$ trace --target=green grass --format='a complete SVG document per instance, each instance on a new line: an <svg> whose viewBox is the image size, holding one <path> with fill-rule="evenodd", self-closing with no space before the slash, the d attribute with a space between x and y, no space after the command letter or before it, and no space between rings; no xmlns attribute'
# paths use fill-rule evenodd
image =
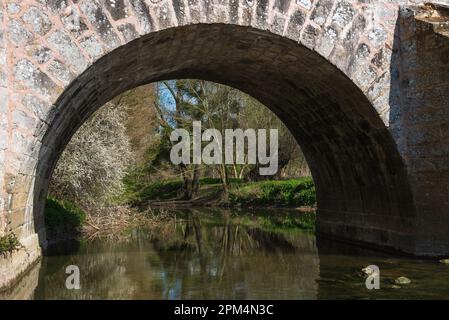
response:
<svg viewBox="0 0 449 320"><path fill-rule="evenodd" d="M119 201L132 204L137 204L149 200L169 200L177 198L180 194L183 183L181 179L171 179L169 180L165 180L154 182L145 186L139 185L133 185L130 181L125 181L126 188L125 193ZM217 178L202 178L200 181L200 194L207 192L213 192L215 193L221 189L221 180ZM230 184L237 184L241 182L241 180L235 179L231 179Z"/></svg>
<svg viewBox="0 0 449 320"><path fill-rule="evenodd" d="M230 179L230 192L229 199L230 205L249 206L279 206L284 207L307 206L311 206L316 203L315 188L312 178L299 178L301 179L277 180L271 180L252 182L247 182L237 179ZM135 204L150 200L166 200L175 199L180 193L182 186L182 180L166 180L152 183L140 189L128 194L128 203ZM216 199L221 194L221 180L213 178L204 178L200 180L200 188L199 195L203 197Z"/></svg>
<svg viewBox="0 0 449 320"><path fill-rule="evenodd" d="M45 214L45 222L47 234L47 238L52 239L66 238L77 234L78 230L86 219L86 213L74 204L68 201L58 200L49 196L46 201Z"/></svg>
<svg viewBox="0 0 449 320"><path fill-rule="evenodd" d="M315 189L312 178L300 178L302 179L279 180L270 181L250 182L239 185L232 188L230 194L230 200L232 204L251 205L263 205L286 206L310 206L316 204Z"/></svg>
<svg viewBox="0 0 449 320"><path fill-rule="evenodd" d="M139 202L147 200L164 200L173 199L177 197L180 190L181 190L183 182L180 180L165 180L161 181L155 182L144 187L139 191L134 192L130 198L131 202Z"/></svg>
<svg viewBox="0 0 449 320"><path fill-rule="evenodd" d="M10 253L19 247L20 247L20 243L16 236L13 234L7 234L7 235L0 237L0 255L3 254Z"/></svg>

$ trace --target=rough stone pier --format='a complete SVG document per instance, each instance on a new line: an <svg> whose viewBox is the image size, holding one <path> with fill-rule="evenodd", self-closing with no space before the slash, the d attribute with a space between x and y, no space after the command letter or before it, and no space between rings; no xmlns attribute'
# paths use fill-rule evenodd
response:
<svg viewBox="0 0 449 320"><path fill-rule="evenodd" d="M376 1L334 0L4 0L0 2L0 237L13 231L24 247L13 255L0 258L0 288L10 285L39 259L45 240L43 211L49 180L58 157L75 131L96 110L119 93L142 84L164 79L185 78L200 78L231 85L254 96L277 114L295 135L306 156L316 182L318 195L318 232L337 238L424 256L449 255L449 74L448 1L430 4L401 0Z"/></svg>

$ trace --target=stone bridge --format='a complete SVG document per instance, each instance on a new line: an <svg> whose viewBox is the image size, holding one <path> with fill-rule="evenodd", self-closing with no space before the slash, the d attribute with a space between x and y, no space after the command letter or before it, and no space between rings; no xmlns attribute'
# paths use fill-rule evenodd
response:
<svg viewBox="0 0 449 320"><path fill-rule="evenodd" d="M37 260L46 244L43 213L48 184L59 156L73 134L91 114L113 97L136 86L164 79L199 78L227 84L249 93L275 112L291 131L304 151L317 186L318 208L318 232L336 238L418 255L431 256L449 255L449 76L448 1L433 5L403 0L374 1L336 0L3 0L0 4L0 236L13 232L24 246L10 256L0 257L0 287L10 285Z"/></svg>

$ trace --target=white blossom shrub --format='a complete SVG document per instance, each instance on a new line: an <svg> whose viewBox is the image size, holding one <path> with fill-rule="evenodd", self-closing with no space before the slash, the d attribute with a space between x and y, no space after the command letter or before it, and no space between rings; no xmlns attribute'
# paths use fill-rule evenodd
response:
<svg viewBox="0 0 449 320"><path fill-rule="evenodd" d="M126 130L126 104L110 102L105 105L83 124L74 135L62 154L54 171L49 191L50 195L56 198L72 201L85 210L89 210L109 205L114 197L122 190L122 180L131 161L131 147Z"/></svg>

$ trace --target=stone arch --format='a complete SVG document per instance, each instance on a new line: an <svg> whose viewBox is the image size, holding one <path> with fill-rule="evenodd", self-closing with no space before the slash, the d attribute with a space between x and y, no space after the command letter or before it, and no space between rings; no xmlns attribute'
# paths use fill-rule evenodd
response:
<svg viewBox="0 0 449 320"><path fill-rule="evenodd" d="M98 108L118 94L139 85L159 80L183 78L199 78L227 84L240 89L259 99L279 116L290 129L300 144L308 160L317 185L321 231L367 242L378 241L387 246L401 236L397 230L404 230L404 225L411 227L412 207L405 212L399 207L412 203L405 170L393 139L376 111L363 93L352 81L320 55L315 53L291 40L255 28L223 24L198 24L165 29L136 39L112 51L97 61L73 81L58 98L53 107L54 115L42 137L35 178L33 206L37 229L43 230L42 212L49 180L59 155L77 128Z"/></svg>
<svg viewBox="0 0 449 320"><path fill-rule="evenodd" d="M403 156L405 147L401 121L392 111L390 86L391 60L394 44L399 5L409 1L369 2L342 0L86 0L28 0L19 3L9 0L0 8L3 23L0 29L6 35L0 44L3 56L0 93L7 100L7 108L1 110L0 134L7 138L0 145L0 158L6 164L0 173L0 235L9 227L25 242L35 242L35 232L43 230L41 218L34 223L33 217L40 217L47 184L58 155L73 133L93 111L115 95L137 85L168 78L196 77L219 82L236 87L256 97L278 114L295 135L305 152L317 183L320 212L319 230L331 234L414 253L415 208Z"/></svg>

